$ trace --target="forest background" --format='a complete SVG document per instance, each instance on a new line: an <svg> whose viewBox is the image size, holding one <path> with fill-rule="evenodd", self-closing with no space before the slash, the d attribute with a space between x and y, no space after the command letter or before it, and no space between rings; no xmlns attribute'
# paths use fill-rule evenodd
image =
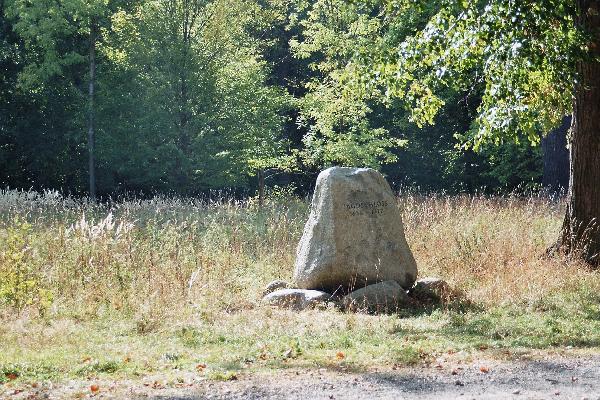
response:
<svg viewBox="0 0 600 400"><path fill-rule="evenodd" d="M516 128L509 120L496 124L504 134L473 146L468 139L482 129L478 120L486 83L474 73L468 86L440 90L435 100L444 106L437 112L370 89L369 76L360 72L361 59L372 65L381 61L383 49L396 48L422 30L437 9L436 2L395 13L379 2L259 0L92 0L45 1L2 0L0 12L0 186L38 190L55 189L67 194L107 196L168 194L198 195L225 188L237 194L254 194L258 184L291 186L301 194L307 193L319 170L330 165L369 166L382 170L396 189L401 186L417 187L424 191L471 192L478 190L500 192L541 187L542 182L555 190L568 184L568 154L565 137L569 124L568 119L539 147L540 139L559 123L566 113L558 106L552 124L536 124L533 134ZM416 89L413 95L428 98Z"/></svg>

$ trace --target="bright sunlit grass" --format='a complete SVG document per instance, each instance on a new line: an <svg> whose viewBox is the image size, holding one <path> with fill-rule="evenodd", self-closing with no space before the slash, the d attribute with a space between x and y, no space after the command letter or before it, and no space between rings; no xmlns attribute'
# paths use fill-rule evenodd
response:
<svg viewBox="0 0 600 400"><path fill-rule="evenodd" d="M431 362L443 354L463 354L466 358L483 350L500 355L518 351L572 347L591 349L600 347L600 274L572 260L544 258L545 250L559 234L562 205L543 197L426 196L402 195L399 199L408 238L422 276L439 276L464 295L458 300L435 307L381 316L346 313L334 310L295 312L271 309L259 304L262 288L273 279L291 279L295 251L308 211L308 203L288 196L271 197L261 212L252 201L172 199L135 200L95 205L49 193L5 191L0 194L0 320L0 382L16 377L20 380L86 378L91 376L140 377L156 372L175 377L181 370L215 379L228 379L242 371L299 366L333 366L352 369Z"/></svg>

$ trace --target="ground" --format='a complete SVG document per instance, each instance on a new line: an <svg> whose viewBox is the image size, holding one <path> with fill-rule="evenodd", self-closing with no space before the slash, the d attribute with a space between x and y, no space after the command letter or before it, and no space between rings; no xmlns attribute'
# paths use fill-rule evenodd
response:
<svg viewBox="0 0 600 400"><path fill-rule="evenodd" d="M251 201L224 200L212 203L195 199L155 199L93 204L47 194L8 191L0 194L0 398L161 398L169 399L218 398L359 398L507 398L598 398L600 343L600 272L573 258L545 256L547 248L557 239L565 204L544 196L414 196L408 193L398 198L407 237L419 268L419 277L434 276L448 281L453 293L435 302L419 302L390 314L373 315L329 309L298 312L268 307L260 299L265 286L274 279L291 280L295 253L308 211L308 202L294 198L268 198L262 210Z"/></svg>
<svg viewBox="0 0 600 400"><path fill-rule="evenodd" d="M163 374L150 375L138 380L73 380L56 385L40 383L34 386L21 384L7 384L0 392L0 396L12 399L30 399L45 398L56 399L85 397L181 400L204 399L333 399L579 399L600 400L600 355L566 350L558 352L528 352L503 360L488 357L482 354L479 360L457 354L439 358L432 363L415 366L387 366L359 371L352 371L342 365L334 368L294 368L237 375L235 379L218 381L207 379L197 375L182 375L178 381L169 383Z"/></svg>

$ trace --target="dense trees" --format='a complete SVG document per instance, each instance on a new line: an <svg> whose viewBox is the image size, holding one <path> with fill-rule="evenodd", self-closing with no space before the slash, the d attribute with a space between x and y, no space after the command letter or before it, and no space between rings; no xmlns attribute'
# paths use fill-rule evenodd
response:
<svg viewBox="0 0 600 400"><path fill-rule="evenodd" d="M3 106L1 132L2 163L7 165L4 183L15 186L53 187L76 192L84 192L86 176L89 171L89 193L93 195L95 185L103 195L125 190L195 192L212 187L233 187L245 184L244 178L259 169L277 164L285 143L279 136L290 99L284 90L268 84L268 67L260 54L260 43L250 32L257 16L264 11L257 3L237 0L103 1L55 0L36 2L8 0L3 2L2 29L7 33L2 44L5 79L2 87ZM89 167L85 165L85 153L89 154Z"/></svg>
<svg viewBox="0 0 600 400"><path fill-rule="evenodd" d="M575 74L574 47L583 39L571 25L573 9L563 5L552 12L545 2L510 6L501 1L479 2L409 1L275 0L85 0L3 0L0 15L0 184L16 187L57 188L70 192L109 195L130 191L193 194L212 188L248 188L256 185L256 173L271 168L294 172L294 179L329 165L365 165L383 169L392 182L434 190L510 189L541 182L542 161L540 150L530 146L570 112L569 90ZM512 20L528 29L512 29ZM520 61L532 59L531 67Z"/></svg>

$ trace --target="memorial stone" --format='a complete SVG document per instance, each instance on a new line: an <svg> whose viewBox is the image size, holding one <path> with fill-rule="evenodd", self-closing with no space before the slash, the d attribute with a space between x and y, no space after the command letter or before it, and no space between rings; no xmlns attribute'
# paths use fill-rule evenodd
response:
<svg viewBox="0 0 600 400"><path fill-rule="evenodd" d="M369 168L355 168L333 167L322 171L318 177L312 201L310 214L297 250L294 278L297 286L304 289L316 289L334 292L356 290L371 284L389 280L393 280L406 289L412 287L417 275L417 267L413 256L405 238L401 215L396 203L396 198L385 179L379 172Z"/></svg>

